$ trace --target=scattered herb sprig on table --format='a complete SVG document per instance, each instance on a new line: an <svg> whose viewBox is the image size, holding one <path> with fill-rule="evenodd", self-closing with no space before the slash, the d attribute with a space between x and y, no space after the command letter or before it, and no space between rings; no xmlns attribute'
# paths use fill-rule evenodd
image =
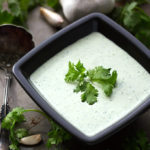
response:
<svg viewBox="0 0 150 150"><path fill-rule="evenodd" d="M0 0L0 24L14 24L24 26L26 27L27 26L26 23L29 11L31 11L34 7L42 5L47 5L55 9L60 8L59 0ZM8 9L6 9L3 7L3 3L4 4L8 5Z"/></svg>
<svg viewBox="0 0 150 150"><path fill-rule="evenodd" d="M39 110L33 109L25 109L20 107L16 107L10 112L9 112L2 122L2 128L3 128L9 131L9 139L11 143L12 144L8 147L12 150L19 150L19 139L20 139L28 135L28 131L26 129L22 128L17 129L16 127L21 123L23 123L25 120L24 113L29 112L37 112L44 116L45 117L49 120L51 127L50 131L48 132L48 136L47 147L50 148L54 145L58 145L62 143L62 142L70 139L71 137L69 133L64 130L64 129L59 126L48 116L43 112Z"/></svg>
<svg viewBox="0 0 150 150"><path fill-rule="evenodd" d="M2 127L8 130L9 130L10 133L9 138L11 143L10 148L10 150L19 150L19 144L18 140L28 135L29 134L27 130L23 128L16 129L17 125L25 121L24 113L29 112L37 112L41 114L47 118L50 121L51 125L51 129L48 134L49 137L47 143L48 148L50 148L53 146L51 145L56 145L60 144L64 141L66 141L70 139L71 138L70 134L69 134L63 129L54 122L43 112L39 110L29 109L25 109L20 107L16 107L6 116L2 123ZM125 139L122 144L122 150L149 150L150 148L150 143L148 139L148 138L143 130L138 131L134 132Z"/></svg>
<svg viewBox="0 0 150 150"><path fill-rule="evenodd" d="M75 89L74 88L74 92L79 93L77 92L82 92L81 98L82 102L86 102L91 105L97 102L98 92L98 90L94 87L93 83L95 82L99 84L104 92L106 96L110 96L112 93L113 88L115 87L117 76L117 72L115 71L113 71L111 75L111 68L107 69L101 66L95 67L94 69L90 70L86 70L82 63L79 60L78 63L76 65L73 63L69 62L69 68L68 72L65 76L65 81L68 83L74 83L77 85Z"/></svg>
<svg viewBox="0 0 150 150"><path fill-rule="evenodd" d="M129 135L124 141L122 145L122 149L125 150L150 150L150 143L148 139L148 138L143 130L139 130L137 131L136 132L136 133L132 131L132 135Z"/></svg>
<svg viewBox="0 0 150 150"><path fill-rule="evenodd" d="M111 143L110 142L110 146L109 143L107 147L105 150L113 150L117 148L117 150L150 150L150 143L149 139L146 134L144 130L142 129L136 129L136 131L134 127L134 129L132 128L127 131L127 135L126 137L122 136L121 137L121 141L120 141L121 143L114 148L113 144L112 146L113 148L110 147ZM114 144L117 144L118 140L116 138L116 143Z"/></svg>
<svg viewBox="0 0 150 150"><path fill-rule="evenodd" d="M138 39L149 48L150 48L150 16L147 15L140 7L140 5L145 3L149 1L143 0L134 0L129 3L126 3L124 6L118 7L112 12L112 18L116 21L121 25L124 27L130 32Z"/></svg>

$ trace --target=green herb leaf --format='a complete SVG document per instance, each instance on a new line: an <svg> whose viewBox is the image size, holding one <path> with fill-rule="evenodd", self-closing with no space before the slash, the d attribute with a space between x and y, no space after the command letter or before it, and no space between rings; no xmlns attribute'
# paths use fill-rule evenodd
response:
<svg viewBox="0 0 150 150"><path fill-rule="evenodd" d="M18 146L14 144L10 144L12 145L9 145L9 149L12 150L19 150Z"/></svg>
<svg viewBox="0 0 150 150"><path fill-rule="evenodd" d="M54 122L52 122L51 125L52 125L52 129L48 132L48 138L49 136L47 143L47 147L50 148L54 145L58 145L65 141L70 140L71 139L71 135L62 128L59 126Z"/></svg>
<svg viewBox="0 0 150 150"><path fill-rule="evenodd" d="M144 3L147 1L143 0L137 0L139 1L134 1L130 3L126 3L126 5L122 7L116 8L112 13L112 18L115 20L124 27L130 32L138 39L149 48L150 48L150 41L149 43L150 35L150 18L139 6L139 5Z"/></svg>
<svg viewBox="0 0 150 150"><path fill-rule="evenodd" d="M18 0L8 0L8 6L12 14L12 15L17 16L18 16L22 13L20 8Z"/></svg>
<svg viewBox="0 0 150 150"><path fill-rule="evenodd" d="M5 11L1 11L0 14L0 24L9 24L13 22L14 18L9 12Z"/></svg>
<svg viewBox="0 0 150 150"><path fill-rule="evenodd" d="M88 83L87 81L81 81L83 82L79 82L74 90L74 92L78 93L78 92L82 91L81 92L85 91Z"/></svg>
<svg viewBox="0 0 150 150"><path fill-rule="evenodd" d="M65 81L69 83L69 82L73 82L73 81L77 80L77 79L79 75L79 73L76 69L74 64L70 62L69 63L69 68L68 72L65 77Z"/></svg>
<svg viewBox="0 0 150 150"><path fill-rule="evenodd" d="M112 90L115 86L117 77L117 72L115 71L112 72L112 74L110 73L111 69L106 69L101 66L97 67L96 67L93 69L88 71L88 75L90 79L92 82L96 82L102 85L102 88L104 92L107 96L110 96L112 94Z"/></svg>
<svg viewBox="0 0 150 150"><path fill-rule="evenodd" d="M81 75L82 72L83 74L85 70L85 68L81 62L80 63L80 59L77 64L75 66L78 71Z"/></svg>
<svg viewBox="0 0 150 150"><path fill-rule="evenodd" d="M25 118L23 114L24 113L24 109L19 107L17 107L14 109L9 113L8 114L4 119L2 122L2 128L8 129L8 130L12 128L10 127L12 127L14 123L19 123L25 121Z"/></svg>
<svg viewBox="0 0 150 150"><path fill-rule="evenodd" d="M95 67L94 69L88 71L88 76L89 76L91 81L103 80L107 80L110 79L111 76L110 71L112 69L106 69L101 66L97 66L99 67Z"/></svg>
<svg viewBox="0 0 150 150"><path fill-rule="evenodd" d="M91 85L93 84L88 83L87 84L86 88L84 92L81 96L81 98L82 102L86 102L85 101L90 105L93 105L96 101L97 103L98 90L93 86Z"/></svg>
<svg viewBox="0 0 150 150"><path fill-rule="evenodd" d="M28 130L24 128L20 128L16 130L15 133L17 139L20 139L24 137L29 135L28 132Z"/></svg>
<svg viewBox="0 0 150 150"><path fill-rule="evenodd" d="M127 137L127 138L123 144L122 148L124 149L122 150L149 150L150 148L150 144L148 139L144 131L138 131L132 135Z"/></svg>
<svg viewBox="0 0 150 150"><path fill-rule="evenodd" d="M47 2L48 6L49 6L57 10L60 8L59 0L48 0Z"/></svg>
<svg viewBox="0 0 150 150"><path fill-rule="evenodd" d="M79 60L78 62L75 66L74 63L69 62L69 67L68 65L69 69L68 72L65 76L65 81L69 83L73 82L77 80L83 81L83 80L85 76L84 71L85 73L85 69L83 65Z"/></svg>

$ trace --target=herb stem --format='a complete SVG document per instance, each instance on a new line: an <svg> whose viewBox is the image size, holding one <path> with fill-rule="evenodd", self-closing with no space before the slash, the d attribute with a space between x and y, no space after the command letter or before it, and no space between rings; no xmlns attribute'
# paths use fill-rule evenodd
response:
<svg viewBox="0 0 150 150"><path fill-rule="evenodd" d="M45 115L47 114L39 110L35 109L25 109L24 112L37 112L41 114L43 116L47 118L51 125L52 121L51 118L47 115Z"/></svg>

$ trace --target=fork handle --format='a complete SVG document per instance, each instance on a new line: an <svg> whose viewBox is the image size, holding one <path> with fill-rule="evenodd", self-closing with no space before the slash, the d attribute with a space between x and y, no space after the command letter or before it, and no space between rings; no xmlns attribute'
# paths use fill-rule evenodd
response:
<svg viewBox="0 0 150 150"><path fill-rule="evenodd" d="M1 129L0 138L0 150L9 150L9 136L8 131L4 130L6 129Z"/></svg>
<svg viewBox="0 0 150 150"><path fill-rule="evenodd" d="M1 119L0 117L1 122L0 123L2 123L2 121L6 116L9 110L8 101L8 92L10 84L11 77L11 73L7 72L5 74L5 84L4 93L4 97L3 104L1 110ZM2 128L0 130L0 150L9 150L9 135L8 131Z"/></svg>
<svg viewBox="0 0 150 150"><path fill-rule="evenodd" d="M4 95L4 99L3 103L4 107L3 112L4 118L6 116L8 112L7 108L8 100L8 92L10 84L11 76L12 76L11 73L7 72L5 74L5 84Z"/></svg>

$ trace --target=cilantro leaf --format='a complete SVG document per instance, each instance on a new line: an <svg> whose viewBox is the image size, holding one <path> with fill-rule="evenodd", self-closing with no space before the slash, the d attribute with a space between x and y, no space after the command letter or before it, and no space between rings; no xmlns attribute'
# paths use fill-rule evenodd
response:
<svg viewBox="0 0 150 150"><path fill-rule="evenodd" d="M12 23L14 18L9 12L5 11L1 11L0 14L0 24L7 24Z"/></svg>
<svg viewBox="0 0 150 150"><path fill-rule="evenodd" d="M28 132L27 129L23 128L20 128L16 130L15 133L17 139L20 139L26 136L28 136Z"/></svg>
<svg viewBox="0 0 150 150"><path fill-rule="evenodd" d="M18 146L15 144L11 144L10 146L9 144L9 149L12 150L19 150Z"/></svg>
<svg viewBox="0 0 150 150"><path fill-rule="evenodd" d="M97 102L98 90L94 88L96 87L92 86L92 84L88 83L87 84L86 88L84 92L81 96L81 98L82 102L86 102L85 101L90 105L95 104L93 103Z"/></svg>
<svg viewBox="0 0 150 150"><path fill-rule="evenodd" d="M117 79L117 77L118 75L116 70L115 69L112 73L111 77L108 79L109 84L110 83L115 87Z"/></svg>
<svg viewBox="0 0 150 150"><path fill-rule="evenodd" d="M59 0L48 0L47 2L48 6L49 6L57 10L60 8Z"/></svg>
<svg viewBox="0 0 150 150"><path fill-rule="evenodd" d="M86 90L87 84L89 82L86 81L82 81L84 82L79 82L74 90L74 92L78 93L79 92L81 91L82 92Z"/></svg>
<svg viewBox="0 0 150 150"><path fill-rule="evenodd" d="M83 73L85 71L85 67L83 65L80 61L80 59L77 64L75 66L78 71L78 72Z"/></svg>
<svg viewBox="0 0 150 150"><path fill-rule="evenodd" d="M74 88L74 92L78 93L79 92L83 92L83 95L82 93L81 98L82 102L86 102L85 101L89 104L91 105L95 103L96 102L97 102L98 91L90 82L84 81L83 82L79 82L75 89Z"/></svg>
<svg viewBox="0 0 150 150"><path fill-rule="evenodd" d="M97 66L99 67L95 67L94 69L88 71L88 76L89 76L91 81L103 80L107 80L110 79L111 76L110 71L111 69L110 68L108 69L103 68L102 66Z"/></svg>
<svg viewBox="0 0 150 150"><path fill-rule="evenodd" d="M115 87L117 76L117 72L115 71L112 72L112 74L110 73L111 69L110 68L108 69L103 68L102 66L97 66L99 67L95 67L94 69L88 71L88 75L90 79L92 82L96 82L100 84L101 85L104 92L107 96L110 96L112 93L113 88Z"/></svg>
<svg viewBox="0 0 150 150"><path fill-rule="evenodd" d="M99 82L102 86L102 88L103 90L106 95L106 96L110 96L112 93L112 91L114 87L112 84L102 81L103 82Z"/></svg>
<svg viewBox="0 0 150 150"><path fill-rule="evenodd" d="M136 12L132 12L132 11L128 13L127 12L125 19L124 17L123 23L126 27L127 29L128 27L129 31L131 31L132 32L136 26L136 25L140 23L141 19L138 17L136 16L140 15Z"/></svg>
<svg viewBox="0 0 150 150"><path fill-rule="evenodd" d="M150 48L150 39L149 41L150 37L150 31L149 26L150 28L150 24L149 22L148 26L144 25L140 27L142 29L134 35L142 42L146 45L148 45L146 46Z"/></svg>
<svg viewBox="0 0 150 150"><path fill-rule="evenodd" d="M21 14L21 10L19 4L20 3L16 0L8 0L8 6L12 14L12 15L17 16L19 16Z"/></svg>
<svg viewBox="0 0 150 150"><path fill-rule="evenodd" d="M85 73L85 69L83 65L79 60L78 62L75 66L74 63L69 62L69 67L68 65L69 69L68 72L65 76L65 81L69 83L73 82L77 80L83 81L83 80L85 76L84 71Z"/></svg>
<svg viewBox="0 0 150 150"><path fill-rule="evenodd" d="M69 63L69 68L68 72L65 76L65 81L68 82L72 82L76 80L78 78L79 74L79 73L76 69L74 64L70 62Z"/></svg>
<svg viewBox="0 0 150 150"><path fill-rule="evenodd" d="M54 145L58 145L62 143L64 141L66 141L70 139L71 137L71 135L62 128L59 126L54 122L52 122L51 125L52 125L52 129L48 132L48 137L49 137L47 141L47 144L46 144L48 148L50 148Z"/></svg>
<svg viewBox="0 0 150 150"><path fill-rule="evenodd" d="M25 118L23 114L24 113L24 109L19 107L17 107L14 109L9 113L8 114L3 120L2 123L2 128L4 128L8 130L12 128L11 127L13 126L13 124L18 122L19 123L25 121Z"/></svg>

